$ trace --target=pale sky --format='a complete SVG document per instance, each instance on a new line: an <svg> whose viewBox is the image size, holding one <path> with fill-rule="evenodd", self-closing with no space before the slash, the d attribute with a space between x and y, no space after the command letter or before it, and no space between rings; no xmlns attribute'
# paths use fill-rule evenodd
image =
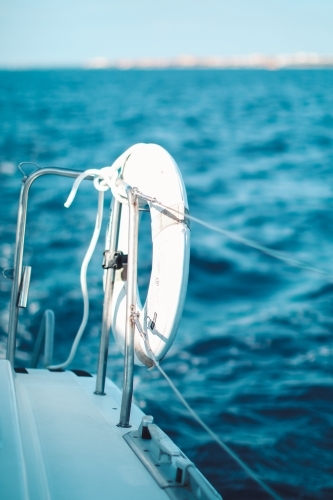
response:
<svg viewBox="0 0 333 500"><path fill-rule="evenodd" d="M260 53L270 55L302 51L333 55L333 0L0 0L0 67L31 66L80 65L99 56L112 59L154 57L175 57L181 55L207 56L211 55L224 56Z"/></svg>

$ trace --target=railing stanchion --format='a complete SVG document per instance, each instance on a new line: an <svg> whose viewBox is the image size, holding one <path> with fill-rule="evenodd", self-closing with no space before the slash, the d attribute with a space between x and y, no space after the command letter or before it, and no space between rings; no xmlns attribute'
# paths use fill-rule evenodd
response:
<svg viewBox="0 0 333 500"><path fill-rule="evenodd" d="M96 383L95 394L100 395L104 395L106 373L108 356L109 340L112 318L111 304L114 285L115 273L115 268L109 268L106 270L104 300L103 303L103 311L102 326L98 361ZM112 210L110 220L110 227L108 233L108 240L107 245L110 255L112 255L116 252L118 243L120 221L121 215L122 205L118 200L114 199L112 205Z"/></svg>
<svg viewBox="0 0 333 500"><path fill-rule="evenodd" d="M129 231L127 279L126 323L125 340L124 365L124 375L122 399L121 406L119 427L130 427L130 417L133 388L134 360L134 342L135 324L133 320L133 315L136 311L137 295L137 269L138 247L139 202L137 195L131 187L127 186L126 190L128 198L129 210Z"/></svg>

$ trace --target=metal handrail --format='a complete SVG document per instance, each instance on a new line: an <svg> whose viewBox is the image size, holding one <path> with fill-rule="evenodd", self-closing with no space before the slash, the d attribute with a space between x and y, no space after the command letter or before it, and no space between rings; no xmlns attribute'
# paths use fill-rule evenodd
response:
<svg viewBox="0 0 333 500"><path fill-rule="evenodd" d="M54 167L46 167L33 172L28 176L23 178L23 183L20 194L17 224L14 263L14 272L11 296L9 316L8 335L6 358L14 366L16 343L16 338L18 321L19 307L19 294L22 275L22 267L24 247L27 213L27 209L29 192L31 186L36 179L44 175L56 175L73 178L76 178L83 172L70 169L62 169ZM86 180L93 180L93 176L88 176Z"/></svg>
<svg viewBox="0 0 333 500"><path fill-rule="evenodd" d="M33 354L31 360L31 368L37 368L40 356L42 349L42 345L45 338L44 349L44 366L46 367L52 364L54 337L55 316L52 310L49 309L44 312L35 344Z"/></svg>

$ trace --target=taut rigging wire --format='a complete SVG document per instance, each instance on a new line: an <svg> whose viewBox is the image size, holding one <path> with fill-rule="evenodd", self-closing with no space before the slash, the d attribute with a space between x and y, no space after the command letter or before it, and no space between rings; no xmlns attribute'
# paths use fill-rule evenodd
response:
<svg viewBox="0 0 333 500"><path fill-rule="evenodd" d="M223 441L219 437L200 417L196 412L189 404L160 365L153 352L150 346L148 337L141 326L137 315L133 314L132 318L137 328L140 335L143 339L149 356L160 373L165 379L174 393L196 422L202 427L218 446L230 456L253 480L275 500L281 500L281 498L247 466L245 462Z"/></svg>

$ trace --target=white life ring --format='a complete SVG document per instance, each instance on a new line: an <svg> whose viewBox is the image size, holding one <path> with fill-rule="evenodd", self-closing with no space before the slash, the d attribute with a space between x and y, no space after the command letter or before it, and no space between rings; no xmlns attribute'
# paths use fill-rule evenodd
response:
<svg viewBox="0 0 333 500"><path fill-rule="evenodd" d="M173 209L172 213L156 205L150 207L152 238L152 269L146 303L142 306L138 292L136 310L140 314L139 321L148 338L151 349L156 359L161 360L166 354L173 342L183 310L187 287L190 251L190 236L189 221L187 217L188 205L184 184L177 164L164 148L154 144L137 144L120 158L127 158L122 171L122 177L126 183L139 189L142 193L155 198L160 202ZM112 329L116 342L123 353L125 344L126 304L126 264L124 268L116 271L112 302ZM123 203L121 215L118 250L128 255L128 229L129 221L128 206ZM135 364L140 365L152 366L153 364L146 349L144 341L135 328Z"/></svg>

